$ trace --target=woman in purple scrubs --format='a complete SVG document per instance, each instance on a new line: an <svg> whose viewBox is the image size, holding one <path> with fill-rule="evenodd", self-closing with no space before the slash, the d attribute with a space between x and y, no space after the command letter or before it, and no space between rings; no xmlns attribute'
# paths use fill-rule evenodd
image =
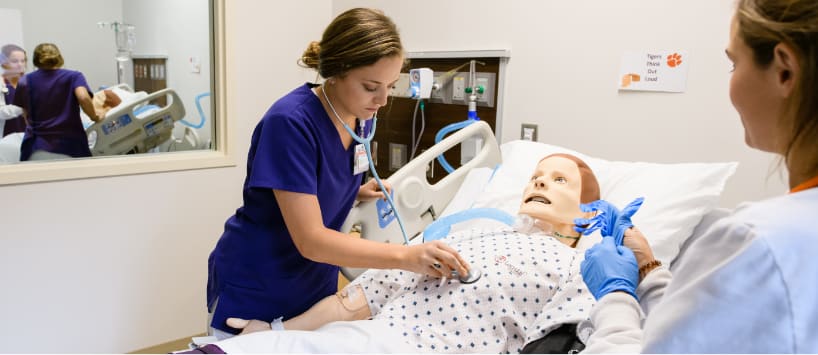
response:
<svg viewBox="0 0 818 355"><path fill-rule="evenodd" d="M343 126L349 126L362 136L368 136L371 129L371 119L387 101L387 97L404 64L404 52L395 24L379 10L357 8L341 13L326 29L320 42L312 42L299 60L302 66L315 69L325 80L323 84L305 83L281 98L267 111L253 132L247 163L247 174L243 188L243 204L225 224L225 230L209 259L207 306L212 316L211 333L222 339L240 332L224 323L228 317L271 321L291 318L305 311L318 301L337 292L339 266L403 270L440 277L454 270L465 276L469 267L456 251L440 241L411 246L381 243L354 237L339 231L355 200L369 200L385 197L372 180L362 185L363 173L369 167L354 160L358 145Z"/></svg>
<svg viewBox="0 0 818 355"><path fill-rule="evenodd" d="M43 43L34 48L33 63L37 70L24 76L17 89L14 104L24 109L28 123L21 148L20 161L35 160L60 159L91 156L86 135L79 112L80 108L95 122L101 120L104 115L94 111L90 89L83 74L77 71L62 69L64 60L57 46L50 43Z"/></svg>

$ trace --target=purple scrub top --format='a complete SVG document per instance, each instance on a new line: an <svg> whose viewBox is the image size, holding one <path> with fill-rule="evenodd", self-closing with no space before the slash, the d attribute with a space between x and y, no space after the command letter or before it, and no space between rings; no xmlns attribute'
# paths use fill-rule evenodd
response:
<svg viewBox="0 0 818 355"><path fill-rule="evenodd" d="M54 153L64 154L74 157L90 157L91 153L88 146L87 136L81 120L79 102L74 92L77 87L85 87L90 95L94 95L81 72L64 69L54 69L46 70L40 69L24 76L19 83L15 97L14 104L25 109L28 114L30 125L27 126L21 149L21 161L27 161L35 150L43 150Z"/></svg>
<svg viewBox="0 0 818 355"><path fill-rule="evenodd" d="M315 85L305 84L280 99L267 111L253 132L247 164L247 174L243 189L243 204L225 224L224 232L210 256L207 301L209 311L218 300L211 326L232 333L239 332L225 325L226 318L231 317L269 321L279 317L288 319L305 311L314 304L337 291L339 267L306 259L297 250L289 233L274 195L273 189L316 195L319 203L324 225L328 228L339 230L351 209L362 181L362 174L353 175L354 142L345 150L334 124L334 119L329 117L312 89ZM371 128L371 120L365 125L364 132L368 135Z"/></svg>
<svg viewBox="0 0 818 355"><path fill-rule="evenodd" d="M14 133L21 132L25 132L26 123L24 118L22 115L8 120L6 120L2 134L4 136ZM8 104L13 104L16 91L15 87L8 83L6 83L7 92L5 95L5 102Z"/></svg>

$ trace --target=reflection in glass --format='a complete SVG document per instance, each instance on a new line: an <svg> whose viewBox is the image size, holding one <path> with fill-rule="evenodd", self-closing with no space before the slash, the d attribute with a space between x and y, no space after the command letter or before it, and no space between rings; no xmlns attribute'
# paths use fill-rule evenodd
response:
<svg viewBox="0 0 818 355"><path fill-rule="evenodd" d="M213 56L211 13L212 0L74 0L68 1L36 0L16 1L0 0L0 44L17 43L30 53L37 44L47 42L58 44L66 59L65 67L83 72L94 93L101 93L103 89L113 90L121 99L122 103L108 111L104 121L95 124L85 116L83 120L93 157L213 149L214 124L213 120L211 62ZM21 137L9 135L0 139L0 165L17 161Z"/></svg>

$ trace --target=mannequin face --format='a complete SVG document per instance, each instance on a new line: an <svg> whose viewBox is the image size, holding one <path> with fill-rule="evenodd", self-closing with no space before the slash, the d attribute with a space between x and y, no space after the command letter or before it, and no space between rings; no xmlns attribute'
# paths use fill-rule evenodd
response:
<svg viewBox="0 0 818 355"><path fill-rule="evenodd" d="M574 235L573 228L573 219L587 216L579 208L581 198L582 184L580 172L575 162L564 157L554 156L540 161L535 170L524 192L519 212L549 223L560 233Z"/></svg>
<svg viewBox="0 0 818 355"><path fill-rule="evenodd" d="M372 65L356 68L349 71L343 76L330 78L326 85L328 95L339 115L345 121L351 120L355 118L366 119L372 118L379 108L386 105L388 96L392 88L399 77L400 71L403 65L403 57L399 55L382 58Z"/></svg>

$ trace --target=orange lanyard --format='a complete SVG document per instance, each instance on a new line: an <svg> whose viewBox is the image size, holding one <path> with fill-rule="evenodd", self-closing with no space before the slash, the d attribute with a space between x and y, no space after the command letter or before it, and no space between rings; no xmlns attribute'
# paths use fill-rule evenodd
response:
<svg viewBox="0 0 818 355"><path fill-rule="evenodd" d="M813 188L818 186L818 176L816 176L798 185L790 190L790 193L794 193Z"/></svg>

